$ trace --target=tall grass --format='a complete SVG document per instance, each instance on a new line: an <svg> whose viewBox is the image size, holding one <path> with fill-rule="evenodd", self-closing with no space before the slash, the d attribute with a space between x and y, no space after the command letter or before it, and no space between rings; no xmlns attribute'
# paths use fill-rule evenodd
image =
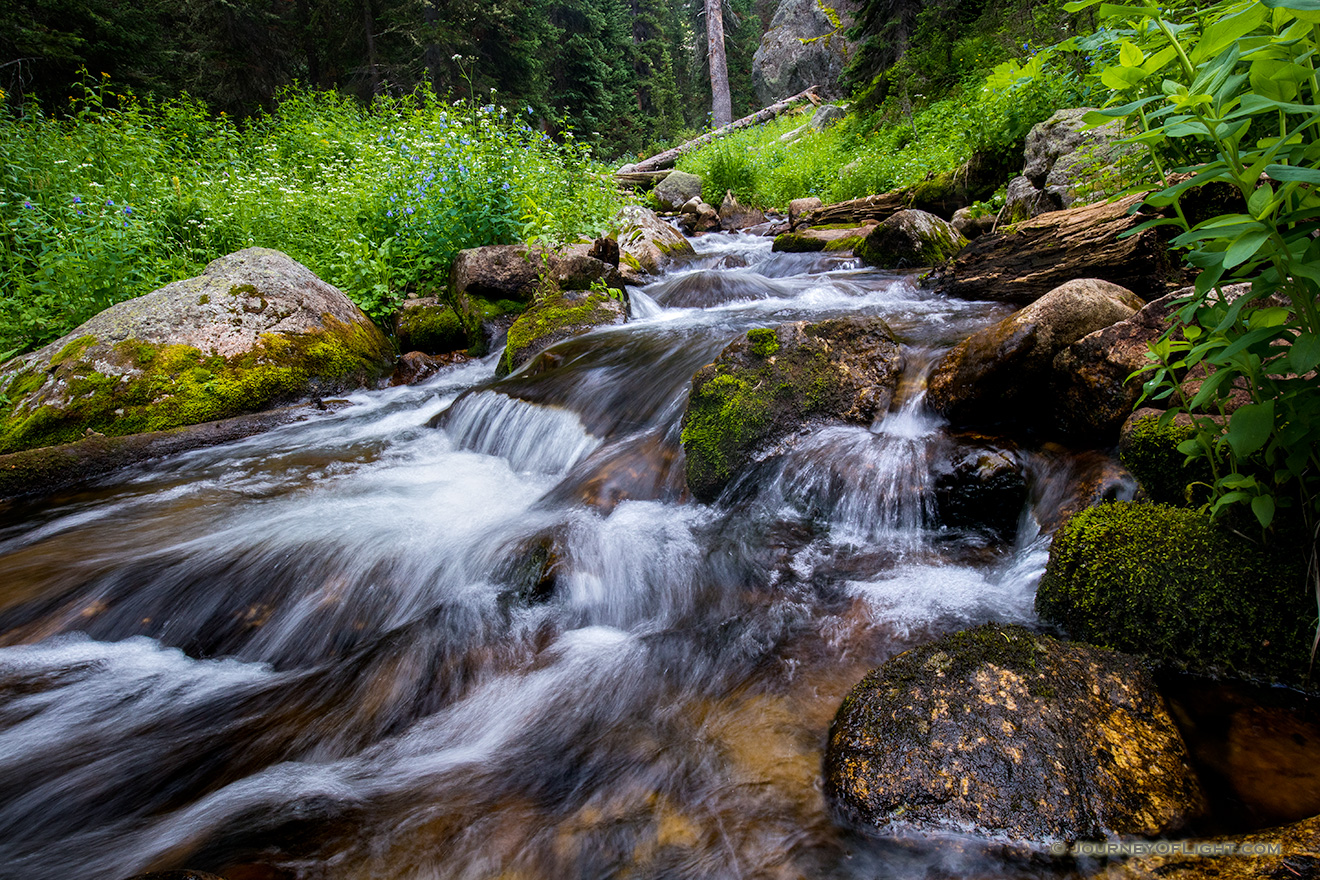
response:
<svg viewBox="0 0 1320 880"><path fill-rule="evenodd" d="M378 321L407 293L433 291L442 286L454 254L461 248L534 237L562 238L600 230L619 207L620 197L604 169L574 142L556 143L504 108L451 104L426 93L380 101L370 111L332 93L286 92L275 111L240 127L191 99L147 104L113 92L108 81L84 83L73 90L66 118L43 116L36 108L0 109L0 357L35 347L63 334L102 308L197 272L218 256L252 245L281 249L344 291Z"/></svg>
<svg viewBox="0 0 1320 880"><path fill-rule="evenodd" d="M829 203L917 184L931 175L954 171L977 151L1003 153L1018 147L1031 127L1062 107L1075 106L1085 98L1080 77L1066 65L1050 63L1045 56L1037 64L1002 66L986 78L966 84L948 96L912 110L904 110L895 99L868 116L850 116L836 126L820 132L810 130L787 143L782 138L807 122L811 109L779 117L766 125L737 132L679 159L678 168L704 177L703 198L716 205L728 188L742 201L766 208L783 208L794 198L816 196Z"/></svg>

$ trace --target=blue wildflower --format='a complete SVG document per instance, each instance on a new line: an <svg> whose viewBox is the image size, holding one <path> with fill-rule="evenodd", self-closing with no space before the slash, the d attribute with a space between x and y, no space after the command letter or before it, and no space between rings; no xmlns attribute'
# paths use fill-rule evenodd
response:
<svg viewBox="0 0 1320 880"><path fill-rule="evenodd" d="M23 205L25 209L31 209L34 207L30 200L25 200Z"/></svg>
<svg viewBox="0 0 1320 880"><path fill-rule="evenodd" d="M106 204L108 206L114 207L114 203L112 199L107 199Z"/></svg>
<svg viewBox="0 0 1320 880"><path fill-rule="evenodd" d="M130 206L125 206L124 209L124 214L127 216L132 214L132 210Z"/></svg>
<svg viewBox="0 0 1320 880"><path fill-rule="evenodd" d="M76 204L81 204L82 200L80 196L74 194L73 198L73 202Z"/></svg>

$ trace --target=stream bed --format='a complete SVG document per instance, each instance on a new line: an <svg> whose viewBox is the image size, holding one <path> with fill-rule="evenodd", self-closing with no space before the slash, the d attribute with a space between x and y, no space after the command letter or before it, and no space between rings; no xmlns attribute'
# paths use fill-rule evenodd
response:
<svg viewBox="0 0 1320 880"><path fill-rule="evenodd" d="M833 256L771 253L769 239L715 233L696 240L699 256L632 295L632 321L568 340L515 376L494 382L494 357L447 368L423 385L354 394L342 408L244 440L151 463L76 493L0 512L0 877L15 880L119 880L138 872L188 866L238 879L361 880L368 878L833 878L1050 875L1049 867L995 862L954 840L913 842L863 835L836 822L822 794L821 763L829 723L846 692L874 665L918 643L985 620L1034 624L1033 596L1049 547L1042 529L1072 482L1070 454L1026 452L1032 496L1012 540L936 526L928 456L945 427L923 404L922 374L942 351L1010 311L1007 306L938 298L901 276ZM893 410L873 425L816 430L739 480L712 506L687 500L678 433L692 374L747 328L854 314L883 315L902 344L909 367Z"/></svg>

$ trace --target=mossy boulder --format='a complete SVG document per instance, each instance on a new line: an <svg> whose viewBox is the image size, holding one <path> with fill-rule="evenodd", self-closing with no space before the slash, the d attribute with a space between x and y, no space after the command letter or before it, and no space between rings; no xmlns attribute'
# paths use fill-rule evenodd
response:
<svg viewBox="0 0 1320 880"><path fill-rule="evenodd" d="M554 343L600 326L624 323L627 319L626 297L622 289L562 290L552 282L546 282L532 304L514 322L508 331L505 352L497 366L497 376L503 376L517 369Z"/></svg>
<svg viewBox="0 0 1320 880"><path fill-rule="evenodd" d="M700 176L674 169L655 186L653 193L664 210L675 211L691 199L702 195L703 180Z"/></svg>
<svg viewBox="0 0 1320 880"><path fill-rule="evenodd" d="M1136 479L1147 501L1178 506L1196 506L1208 500L1208 487L1215 479L1205 458L1187 462L1185 453L1178 451L1179 444L1193 437L1195 432L1187 416L1181 415L1161 425L1162 411L1147 408L1135 412L1123 428L1119 443L1119 458Z"/></svg>
<svg viewBox="0 0 1320 880"><path fill-rule="evenodd" d="M885 323L877 318L839 318L816 323L796 322L748 331L727 346L715 362L702 368L694 377L681 431L689 490L699 501L714 501L729 482L763 453L809 424L833 422L868 424L889 408L904 361Z"/></svg>
<svg viewBox="0 0 1320 880"><path fill-rule="evenodd" d="M10 360L0 369L0 453L70 442L90 433L118 436L194 424L261 410L277 403L318 394L339 393L375 383L390 372L394 350L379 329L343 294L282 253L270 249L252 248L213 261L200 276L178 282L105 310L68 335L35 352Z"/></svg>
<svg viewBox="0 0 1320 880"><path fill-rule="evenodd" d="M946 221L932 214L915 209L904 209L893 214L878 224L855 249L856 255L869 265L888 269L907 268L937 265L950 259L969 242Z"/></svg>
<svg viewBox="0 0 1320 880"><path fill-rule="evenodd" d="M875 222L859 226L844 224L836 226L814 227L802 227L795 231L786 232L776 236L772 245L772 251L793 253L814 252L853 252L875 227Z"/></svg>
<svg viewBox="0 0 1320 880"><path fill-rule="evenodd" d="M1057 353L1084 336L1135 314L1144 303L1128 290L1098 279L1079 279L1064 284L1000 322L974 334L948 352L935 367L928 381L928 402L955 424L972 425L1006 423L1020 428L1030 424L1051 424L1056 406L1053 366Z"/></svg>
<svg viewBox="0 0 1320 880"><path fill-rule="evenodd" d="M660 219L653 211L639 206L627 206L621 210L615 219L613 237L617 240L620 252L619 270L628 284L642 284L647 276L658 274L675 259L695 255L695 250L683 235Z"/></svg>
<svg viewBox="0 0 1320 880"><path fill-rule="evenodd" d="M844 700L832 724L825 764L826 793L845 816L862 825L971 833L1033 843L1054 840L1101 839L1113 834L1159 835L1181 828L1203 811L1204 800L1179 732L1152 680L1135 658L1088 645L1059 641L1016 627L989 625L958 633L895 657L866 676Z"/></svg>
<svg viewBox="0 0 1320 880"><path fill-rule="evenodd" d="M1062 625L1073 637L1121 650L1145 654L1160 664L1196 672L1221 672L1314 687L1307 673L1316 615L1315 596L1306 579L1307 546L1282 534L1267 546L1248 540L1198 510L1143 503L1118 502L1096 506L1076 514L1056 533L1035 601L1042 618Z"/></svg>
<svg viewBox="0 0 1320 880"><path fill-rule="evenodd" d="M395 317L395 332L398 348L402 353L417 352L430 355L446 353L470 347L474 341L468 327L452 306L433 297L408 299L400 307Z"/></svg>

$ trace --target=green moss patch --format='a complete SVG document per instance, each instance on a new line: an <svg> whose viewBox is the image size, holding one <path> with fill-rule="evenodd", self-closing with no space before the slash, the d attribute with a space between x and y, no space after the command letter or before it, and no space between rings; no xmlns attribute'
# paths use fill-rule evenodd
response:
<svg viewBox="0 0 1320 880"><path fill-rule="evenodd" d="M452 307L442 304L435 304L405 308L399 314L396 330L400 351L418 351L428 354L440 354L468 348L472 341L469 331L460 317Z"/></svg>
<svg viewBox="0 0 1320 880"><path fill-rule="evenodd" d="M1193 671L1225 672L1314 687L1306 673L1316 617L1315 597L1305 578L1307 552L1301 541L1279 538L1275 546L1261 547L1218 525L1200 511L1153 504L1111 503L1088 509L1071 518L1054 537L1047 569L1036 595L1036 610L1046 619L1063 625L1073 637L1124 651L1144 653L1162 665Z"/></svg>
<svg viewBox="0 0 1320 880"><path fill-rule="evenodd" d="M1120 444L1120 457L1153 502L1180 506L1203 503L1208 496L1208 485L1214 481L1208 463L1201 459L1185 465L1186 455L1178 451L1176 446L1195 435L1195 430L1189 425L1170 424L1162 427L1159 423L1159 417L1152 415L1137 420Z"/></svg>
<svg viewBox="0 0 1320 880"><path fill-rule="evenodd" d="M519 317L508 330L505 354L500 360L496 375L506 375L522 365L538 352L559 340L598 326L618 323L623 313L619 305L624 297L623 291L616 289L562 292L549 285Z"/></svg>
<svg viewBox="0 0 1320 880"><path fill-rule="evenodd" d="M326 330L295 336L267 334L254 350L228 358L207 354L187 345L162 345L127 339L99 352L99 357L119 363L123 372L103 374L87 357L67 357L49 374L17 375L8 382L9 404L0 409L0 453L71 442L91 432L114 436L161 430L220 419L254 411L319 390L353 388L382 376L392 357L384 337L370 325L345 325L332 322Z"/></svg>

